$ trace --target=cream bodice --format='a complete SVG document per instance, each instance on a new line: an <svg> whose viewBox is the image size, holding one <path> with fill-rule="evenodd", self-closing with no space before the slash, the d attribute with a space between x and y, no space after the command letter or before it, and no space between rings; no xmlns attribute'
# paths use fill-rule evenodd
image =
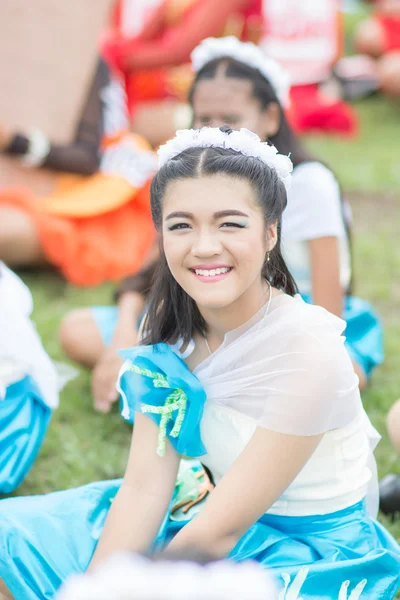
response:
<svg viewBox="0 0 400 600"><path fill-rule="evenodd" d="M359 416L349 426L326 433L316 450L306 465L282 495L270 508L267 512L273 514L292 516L325 514L334 512L355 504L366 496L369 483L372 483L373 471L371 464L372 454L367 425L369 419L361 411ZM256 423L250 418L229 408L206 402L201 428L202 439L209 453L200 459L210 470L217 485L249 441L256 428ZM266 462L273 457L265 457Z"/></svg>

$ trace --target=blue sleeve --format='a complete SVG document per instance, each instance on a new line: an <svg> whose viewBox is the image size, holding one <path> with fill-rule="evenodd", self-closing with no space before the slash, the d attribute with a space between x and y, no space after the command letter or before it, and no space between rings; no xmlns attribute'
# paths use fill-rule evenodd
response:
<svg viewBox="0 0 400 600"><path fill-rule="evenodd" d="M182 359L165 344L157 344L152 346L141 346L119 352L125 360L120 372L118 387L123 403L122 416L132 423L135 411L145 414L157 424L159 431L157 453L163 456L167 437L177 452L183 456L198 457L207 453L201 440L200 425L206 398L205 392L198 378L192 374Z"/></svg>

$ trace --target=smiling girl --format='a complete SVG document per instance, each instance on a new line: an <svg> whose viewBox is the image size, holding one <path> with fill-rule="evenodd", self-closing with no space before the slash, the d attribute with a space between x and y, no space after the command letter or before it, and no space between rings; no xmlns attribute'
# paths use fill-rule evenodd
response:
<svg viewBox="0 0 400 600"><path fill-rule="evenodd" d="M191 57L196 76L189 97L193 110L195 127L228 125L234 129L244 127L258 134L261 139L269 139L281 153L290 154L294 167L291 189L288 193L288 207L282 218L282 248L285 259L303 297L308 301L323 307L346 321L346 345L359 378L361 389L365 386L374 368L383 361L382 329L376 314L368 302L350 295L352 275L349 235L349 207L343 202L340 187L331 170L308 153L291 128L285 115L288 95L288 78L278 65L253 44L244 44L233 38L211 39L203 41ZM98 307L74 310L65 317L61 329L61 342L65 350L73 359L95 368L93 383L96 408L106 411L110 409L110 400L116 400L115 383L120 364L116 353L117 349L132 343L131 336L143 308L142 292L147 293L150 286L152 269L124 281L118 292L118 307ZM185 210L190 212L190 197Z"/></svg>
<svg viewBox="0 0 400 600"><path fill-rule="evenodd" d="M286 205L292 163L249 131L207 128L181 132L159 152L160 168L151 185L152 216L160 237L161 256L145 322L142 345L122 352L125 359L119 382L127 419L136 411L131 450L123 482L105 482L40 497L4 500L0 504L0 572L4 592L28 600L53 598L62 581L72 573L92 569L117 550L144 552L162 549L167 553L196 554L212 560L228 556L235 561L254 559L271 570L284 598L394 598L400 579L400 548L383 527L370 517L366 507L373 458L369 438L370 425L361 405L358 382L341 336L345 323L320 307L308 305L296 294L296 287L281 254L281 218ZM199 484L204 474L195 465L179 469L181 456L200 457L212 478L210 485ZM189 502L180 498L189 477ZM205 502L196 505L196 486Z"/></svg>

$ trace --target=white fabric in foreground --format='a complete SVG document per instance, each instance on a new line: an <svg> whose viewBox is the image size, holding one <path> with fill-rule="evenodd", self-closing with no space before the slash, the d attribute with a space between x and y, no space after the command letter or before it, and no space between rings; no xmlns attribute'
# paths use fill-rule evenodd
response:
<svg viewBox="0 0 400 600"><path fill-rule="evenodd" d="M208 402L228 407L253 419L257 425L281 433L297 435L316 435L347 426L359 415L362 408L357 378L344 344L343 334L345 323L322 308L307 304L298 296L291 298L283 293L273 298L268 315L264 307L247 323L235 330L227 333L221 346L194 370L206 390Z"/></svg>
<svg viewBox="0 0 400 600"><path fill-rule="evenodd" d="M44 350L39 336L30 318L33 307L32 298L29 290L16 275L0 262L0 401L4 396L6 387L27 375L31 375L43 395L44 400L50 408L56 408L59 401L58 393L59 389L57 372L52 362Z"/></svg>
<svg viewBox="0 0 400 600"><path fill-rule="evenodd" d="M103 562L94 572L72 576L64 585L57 596L58 600L228 600L277 600L277 594L272 579L261 565L250 562L232 563L228 561L221 561L203 566L189 561L153 561L137 555L117 554Z"/></svg>

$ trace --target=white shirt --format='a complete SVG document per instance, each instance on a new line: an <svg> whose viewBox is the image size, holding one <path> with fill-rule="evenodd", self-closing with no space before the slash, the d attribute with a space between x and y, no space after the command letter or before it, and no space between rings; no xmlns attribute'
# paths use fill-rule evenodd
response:
<svg viewBox="0 0 400 600"><path fill-rule="evenodd" d="M308 241L325 237L338 237L340 257L340 280L343 290L347 290L351 277L351 262L348 241L344 221L343 207L339 185L331 171L319 162L308 162L301 164L294 169L292 179L292 184L288 194L288 203L282 218L282 252L288 267L302 294L309 294L312 290L311 261Z"/></svg>

